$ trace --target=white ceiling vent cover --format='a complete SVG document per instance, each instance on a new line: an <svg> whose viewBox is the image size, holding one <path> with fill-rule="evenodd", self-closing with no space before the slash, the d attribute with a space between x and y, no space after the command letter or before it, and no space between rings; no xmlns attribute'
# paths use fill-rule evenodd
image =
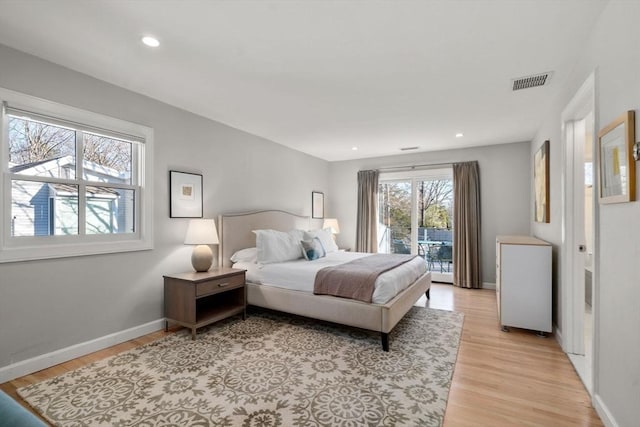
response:
<svg viewBox="0 0 640 427"><path fill-rule="evenodd" d="M543 73L512 79L512 90L514 91L536 87L543 86L548 83L553 73L550 72Z"/></svg>

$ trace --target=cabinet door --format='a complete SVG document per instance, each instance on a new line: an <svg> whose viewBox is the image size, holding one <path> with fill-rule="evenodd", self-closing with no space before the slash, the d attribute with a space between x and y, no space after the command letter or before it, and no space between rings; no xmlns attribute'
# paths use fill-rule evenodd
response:
<svg viewBox="0 0 640 427"><path fill-rule="evenodd" d="M551 332L551 246L523 245L512 245L502 244L500 259L501 279L500 295L501 301L501 324L511 326L539 331Z"/></svg>

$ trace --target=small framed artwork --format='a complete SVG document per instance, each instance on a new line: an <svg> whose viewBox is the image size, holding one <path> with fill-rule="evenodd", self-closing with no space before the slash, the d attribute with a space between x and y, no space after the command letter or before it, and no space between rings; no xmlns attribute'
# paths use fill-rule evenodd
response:
<svg viewBox="0 0 640 427"><path fill-rule="evenodd" d="M546 140L535 154L534 159L534 180L535 202L535 221L537 222L550 223L550 205L549 201L550 191L549 166L549 140Z"/></svg>
<svg viewBox="0 0 640 427"><path fill-rule="evenodd" d="M321 192L315 192L315 190L312 194L312 218L324 218L324 194Z"/></svg>
<svg viewBox="0 0 640 427"><path fill-rule="evenodd" d="M169 170L170 191L170 218L203 218L203 201L202 197L203 185L203 176L200 174L189 173Z"/></svg>
<svg viewBox="0 0 640 427"><path fill-rule="evenodd" d="M598 132L599 188L599 200L601 204L628 202L635 200L635 162L631 160L633 156L633 147L635 140L635 116L634 111L628 111Z"/></svg>

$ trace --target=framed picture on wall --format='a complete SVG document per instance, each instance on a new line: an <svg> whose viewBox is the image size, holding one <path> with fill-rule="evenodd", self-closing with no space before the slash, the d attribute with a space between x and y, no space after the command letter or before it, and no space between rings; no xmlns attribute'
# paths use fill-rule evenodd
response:
<svg viewBox="0 0 640 427"><path fill-rule="evenodd" d="M599 179L600 195L599 200L601 204L635 201L635 163L632 159L633 155L633 145L635 141L635 111L627 111L603 129L598 133L599 157Z"/></svg>
<svg viewBox="0 0 640 427"><path fill-rule="evenodd" d="M534 159L534 177L535 205L534 210L535 221L537 222L550 223L550 213L549 194L550 190L549 169L549 140L546 140L535 154Z"/></svg>
<svg viewBox="0 0 640 427"><path fill-rule="evenodd" d="M321 192L315 192L315 190L312 194L312 218L324 218L324 194Z"/></svg>
<svg viewBox="0 0 640 427"><path fill-rule="evenodd" d="M202 196L203 186L203 176L200 174L173 171L169 171L170 191L170 218L203 218L203 200Z"/></svg>

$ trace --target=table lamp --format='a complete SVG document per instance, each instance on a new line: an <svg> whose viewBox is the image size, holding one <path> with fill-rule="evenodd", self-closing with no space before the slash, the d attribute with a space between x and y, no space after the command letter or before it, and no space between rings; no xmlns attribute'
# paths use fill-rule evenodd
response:
<svg viewBox="0 0 640 427"><path fill-rule="evenodd" d="M204 272L208 271L212 264L213 260L213 253L211 249L208 245L217 244L219 243L215 220L211 219L194 219L189 222L184 244L191 245L196 245L192 253L191 261L194 269L198 272Z"/></svg>
<svg viewBox="0 0 640 427"><path fill-rule="evenodd" d="M336 234L339 234L340 232L338 221L336 218L325 218L323 224L323 229L330 228L334 242L336 239Z"/></svg>

